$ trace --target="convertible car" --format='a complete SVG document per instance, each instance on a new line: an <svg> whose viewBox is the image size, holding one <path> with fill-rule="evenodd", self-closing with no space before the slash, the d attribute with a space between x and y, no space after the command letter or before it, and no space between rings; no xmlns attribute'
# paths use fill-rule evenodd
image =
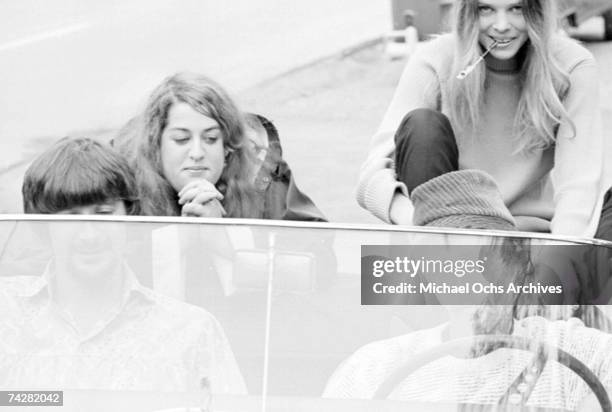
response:
<svg viewBox="0 0 612 412"><path fill-rule="evenodd" d="M0 385L7 391L64 391L57 411L366 411L527 410L540 411L611 410L612 385L612 342L609 303L612 292L610 272L611 243L524 233L256 221L177 218L124 218L17 215L0 216ZM39 410L32 399L19 410ZM66 289L81 299L66 299Z"/></svg>

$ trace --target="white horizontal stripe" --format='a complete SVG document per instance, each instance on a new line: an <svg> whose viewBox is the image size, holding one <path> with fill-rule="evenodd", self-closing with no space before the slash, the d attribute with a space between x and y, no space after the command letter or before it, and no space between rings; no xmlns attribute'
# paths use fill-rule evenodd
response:
<svg viewBox="0 0 612 412"><path fill-rule="evenodd" d="M92 25L90 23L82 22L56 29L33 34L23 38L10 41L0 45L0 52L17 48L45 40L62 36L87 29Z"/></svg>

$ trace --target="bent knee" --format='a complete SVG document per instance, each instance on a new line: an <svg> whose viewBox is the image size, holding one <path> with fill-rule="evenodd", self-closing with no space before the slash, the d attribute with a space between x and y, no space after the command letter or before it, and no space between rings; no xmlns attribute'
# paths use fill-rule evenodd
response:
<svg viewBox="0 0 612 412"><path fill-rule="evenodd" d="M399 145L409 139L411 146L435 147L438 144L446 143L450 140L454 141L454 136L450 122L446 115L438 111L425 108L420 108L411 111L405 115L395 135L396 145Z"/></svg>
<svg viewBox="0 0 612 412"><path fill-rule="evenodd" d="M439 111L427 108L419 108L411 111L406 114L402 120L402 124L406 122L413 122L419 124L423 123L429 125L439 123L446 123L450 125L450 123L446 115Z"/></svg>

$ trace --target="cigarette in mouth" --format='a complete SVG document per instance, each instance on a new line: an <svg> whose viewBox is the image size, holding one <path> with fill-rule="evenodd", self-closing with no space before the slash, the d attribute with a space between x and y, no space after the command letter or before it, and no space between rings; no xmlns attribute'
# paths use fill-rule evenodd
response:
<svg viewBox="0 0 612 412"><path fill-rule="evenodd" d="M466 78L477 66L480 62L482 62L484 58L488 55L491 50L495 48L498 44L498 40L494 40L494 41L486 50L475 62L468 66L457 75L456 77L458 80L462 80Z"/></svg>

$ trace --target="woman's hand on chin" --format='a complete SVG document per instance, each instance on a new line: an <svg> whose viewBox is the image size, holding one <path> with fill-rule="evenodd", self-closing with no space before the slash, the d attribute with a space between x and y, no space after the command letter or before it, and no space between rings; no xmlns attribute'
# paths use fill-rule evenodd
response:
<svg viewBox="0 0 612 412"><path fill-rule="evenodd" d="M223 196L212 183L203 179L188 183L178 194L179 199L178 202L182 207L181 216L204 217L223 217L226 213L221 203Z"/></svg>
<svg viewBox="0 0 612 412"><path fill-rule="evenodd" d="M213 199L203 204L192 202L188 202L182 206L181 215L189 217L210 217L221 218L225 216L226 212L221 203L218 199Z"/></svg>

